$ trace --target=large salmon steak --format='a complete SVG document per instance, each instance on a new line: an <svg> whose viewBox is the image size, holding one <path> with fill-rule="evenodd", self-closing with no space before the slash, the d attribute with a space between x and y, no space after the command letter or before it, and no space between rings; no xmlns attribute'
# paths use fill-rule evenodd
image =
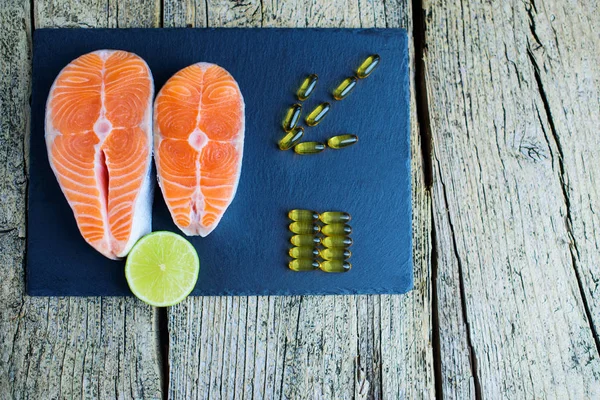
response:
<svg viewBox="0 0 600 400"><path fill-rule="evenodd" d="M237 83L227 71L218 65L206 63L197 63L181 70L171 77L162 88L156 98L154 108L154 136L155 158L159 185L174 222L188 236L198 235L205 237L216 228L235 195L241 172L245 126L244 101Z"/></svg>
<svg viewBox="0 0 600 400"><path fill-rule="evenodd" d="M82 56L69 63L59 74L52 85L46 105L45 124L45 137L50 165L73 212L81 235L93 247L108 258L115 259L125 257L138 239L151 231L152 181L150 176L152 151L152 103L154 88L152 73L145 61L133 53L115 50L99 50Z"/></svg>

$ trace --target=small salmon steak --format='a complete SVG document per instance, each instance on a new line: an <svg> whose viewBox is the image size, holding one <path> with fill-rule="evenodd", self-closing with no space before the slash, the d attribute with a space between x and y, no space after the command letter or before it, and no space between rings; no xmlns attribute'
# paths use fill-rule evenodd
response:
<svg viewBox="0 0 600 400"><path fill-rule="evenodd" d="M137 55L123 51L99 50L79 57L66 66L59 74L52 85L46 106L45 127L45 137L50 165L71 208L83 238L98 251L110 259L125 257L138 239L151 231L152 183L150 176L152 151L152 102L154 87L152 75L146 62Z"/></svg>
<svg viewBox="0 0 600 400"><path fill-rule="evenodd" d="M245 125L244 112L244 101L237 83L226 70L217 65L206 63L197 63L178 72L168 80L157 96L154 108L154 133L155 159L160 187L175 224L188 236L198 235L205 237L215 229L235 195L241 171Z"/></svg>

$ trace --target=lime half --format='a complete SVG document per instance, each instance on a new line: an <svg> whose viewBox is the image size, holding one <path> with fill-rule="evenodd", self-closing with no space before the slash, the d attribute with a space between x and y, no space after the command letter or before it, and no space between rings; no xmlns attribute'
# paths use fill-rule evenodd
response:
<svg viewBox="0 0 600 400"><path fill-rule="evenodd" d="M181 236L172 232L160 231L146 235L135 244L128 256L125 268L125 274L129 287L136 297L150 305L159 307L172 306L184 300L193 289L197 281L199 270L199 260L197 252L190 242Z"/></svg>

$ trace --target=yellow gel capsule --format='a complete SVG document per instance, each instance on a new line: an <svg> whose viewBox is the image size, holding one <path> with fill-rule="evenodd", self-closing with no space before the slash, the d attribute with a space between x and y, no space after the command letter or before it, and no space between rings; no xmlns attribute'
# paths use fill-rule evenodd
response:
<svg viewBox="0 0 600 400"><path fill-rule="evenodd" d="M337 273L338 272L346 272L350 270L352 266L349 262L341 260L328 260L320 263L320 268L325 272Z"/></svg>
<svg viewBox="0 0 600 400"><path fill-rule="evenodd" d="M289 250L289 256L297 259L304 258L313 258L319 256L319 250L313 247L294 247Z"/></svg>
<svg viewBox="0 0 600 400"><path fill-rule="evenodd" d="M368 77L378 65L380 61L380 55L375 54L366 58L361 65L357 68L357 77L361 79Z"/></svg>
<svg viewBox="0 0 600 400"><path fill-rule="evenodd" d="M346 134L344 135L340 135L331 137L327 142L328 146L334 149L339 149L350 146L358 142L358 138L356 135Z"/></svg>
<svg viewBox="0 0 600 400"><path fill-rule="evenodd" d="M302 108L301 104L293 104L288 110L282 124L283 128L286 132L290 132L295 128L297 124L300 119Z"/></svg>
<svg viewBox="0 0 600 400"><path fill-rule="evenodd" d="M347 259L351 257L351 251L347 249L343 248L326 248L319 251L320 256L325 260L343 260Z"/></svg>
<svg viewBox="0 0 600 400"><path fill-rule="evenodd" d="M316 261L312 259L295 259L291 261L290 261L288 265L291 270L300 272L301 271L312 271L318 269L320 265L319 262Z"/></svg>
<svg viewBox="0 0 600 400"><path fill-rule="evenodd" d="M350 234L352 232L352 228L348 225L341 223L334 223L332 224L328 224L323 226L322 230L321 230L324 235L329 236L341 236Z"/></svg>
<svg viewBox="0 0 600 400"><path fill-rule="evenodd" d="M289 211L288 215L289 219L293 220L294 221L314 221L318 219L319 218L319 214L317 212L309 210L294 209L294 210Z"/></svg>
<svg viewBox="0 0 600 400"><path fill-rule="evenodd" d="M308 126L314 126L320 123L330 110L330 104L326 102L322 103L316 107L311 112L306 118L306 122Z"/></svg>
<svg viewBox="0 0 600 400"><path fill-rule="evenodd" d="M304 142L298 144L294 147L294 151L298 154L304 155L311 154L319 153L325 149L325 145L323 143L315 142Z"/></svg>
<svg viewBox="0 0 600 400"><path fill-rule="evenodd" d="M289 229L294 233L299 234L315 234L319 232L320 231L320 227L318 225L311 222L301 221L303 222L294 222L289 225Z"/></svg>
<svg viewBox="0 0 600 400"><path fill-rule="evenodd" d="M333 97L337 100L341 100L348 96L352 91L355 87L358 81L356 77L350 77L345 79L334 89L333 93Z"/></svg>
<svg viewBox="0 0 600 400"><path fill-rule="evenodd" d="M343 223L347 222L351 220L351 215L345 212L330 211L319 214L319 219L326 224L339 223Z"/></svg>
<svg viewBox="0 0 600 400"><path fill-rule="evenodd" d="M287 150L299 143L304 133L304 129L301 127L295 127L284 136L279 142L279 146L280 150Z"/></svg>
<svg viewBox="0 0 600 400"><path fill-rule="evenodd" d="M317 236L309 234L304 234L306 235L295 235L290 238L290 243L296 246L302 247L303 246L314 246L320 243L320 238Z"/></svg>
<svg viewBox="0 0 600 400"><path fill-rule="evenodd" d="M312 74L307 77L303 81L297 92L297 96L300 101L306 100L313 92L316 86L318 80L318 76L316 74Z"/></svg>
<svg viewBox="0 0 600 400"><path fill-rule="evenodd" d="M329 248L333 248L348 247L352 245L354 241L350 238L345 236L329 236L321 239L321 243L326 247Z"/></svg>

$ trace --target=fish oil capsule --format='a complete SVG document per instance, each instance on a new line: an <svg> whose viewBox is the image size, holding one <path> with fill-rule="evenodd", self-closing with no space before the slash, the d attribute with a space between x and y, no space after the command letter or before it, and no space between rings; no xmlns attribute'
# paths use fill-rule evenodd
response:
<svg viewBox="0 0 600 400"><path fill-rule="evenodd" d="M380 61L380 55L375 54L366 58L361 65L357 68L357 77L361 79L368 77L378 65Z"/></svg>
<svg viewBox="0 0 600 400"><path fill-rule="evenodd" d="M331 211L327 211L319 215L319 219L325 224L340 223L345 223L351 221L351 215L345 212Z"/></svg>
<svg viewBox="0 0 600 400"><path fill-rule="evenodd" d="M304 221L300 221L302 222L294 222L289 225L289 230L297 234L315 234L319 232L320 231L320 227L312 222Z"/></svg>
<svg viewBox="0 0 600 400"><path fill-rule="evenodd" d="M347 249L343 248L327 248L319 250L320 257L326 260L345 260L351 257L351 251Z"/></svg>
<svg viewBox="0 0 600 400"><path fill-rule="evenodd" d="M320 243L320 241L321 241L319 237L314 235L307 234L305 235L295 235L290 238L290 243L294 245L295 246L303 247L304 246L314 246Z"/></svg>
<svg viewBox="0 0 600 400"><path fill-rule="evenodd" d="M320 152L324 150L326 146L322 143L318 142L304 142L298 144L294 147L294 151L298 154L304 155L311 154L315 154Z"/></svg>
<svg viewBox="0 0 600 400"><path fill-rule="evenodd" d="M325 247L330 248L350 247L353 243L353 241L350 237L342 236L328 236L321 239L321 242Z"/></svg>
<svg viewBox="0 0 600 400"><path fill-rule="evenodd" d="M297 259L304 258L313 258L319 256L319 250L313 247L294 247L289 250L289 256Z"/></svg>
<svg viewBox="0 0 600 400"><path fill-rule="evenodd" d="M313 92L316 86L318 80L318 76L316 74L312 74L307 77L303 81L297 92L297 98L301 101L306 100Z"/></svg>
<svg viewBox="0 0 600 400"><path fill-rule="evenodd" d="M291 261L290 261L288 265L291 270L296 271L312 271L318 269L320 265L316 260L310 259L295 259Z"/></svg>
<svg viewBox="0 0 600 400"><path fill-rule="evenodd" d="M334 223L332 224L328 224L323 226L322 230L321 230L324 235L329 236L339 236L348 235L352 232L352 228L348 225L341 223Z"/></svg>
<svg viewBox="0 0 600 400"><path fill-rule="evenodd" d="M316 211L297 209L296 209L289 211L288 218L294 221L314 221L318 219L319 215Z"/></svg>
<svg viewBox="0 0 600 400"><path fill-rule="evenodd" d="M320 269L326 272L336 273L339 272L346 272L350 270L352 266L349 262L341 260L328 260L320 263Z"/></svg>
<svg viewBox="0 0 600 400"><path fill-rule="evenodd" d="M314 126L320 123L330 110L330 104L326 102L321 104L314 108L306 118L306 122L308 126Z"/></svg>
<svg viewBox="0 0 600 400"><path fill-rule="evenodd" d="M331 137L327 142L328 146L334 149L339 149L350 146L358 142L358 138L356 135L346 134L344 135L339 135Z"/></svg>
<svg viewBox="0 0 600 400"><path fill-rule="evenodd" d="M283 128L286 132L290 132L295 128L297 124L300 119L302 108L301 104L293 104L288 110L282 124Z"/></svg>
<svg viewBox="0 0 600 400"><path fill-rule="evenodd" d="M295 127L284 136L279 142L279 146L280 150L287 150L299 143L304 133L304 129L301 127Z"/></svg>
<svg viewBox="0 0 600 400"><path fill-rule="evenodd" d="M341 100L348 96L352 91L355 87L358 81L357 77L348 77L341 82L333 91L333 97L337 100Z"/></svg>

